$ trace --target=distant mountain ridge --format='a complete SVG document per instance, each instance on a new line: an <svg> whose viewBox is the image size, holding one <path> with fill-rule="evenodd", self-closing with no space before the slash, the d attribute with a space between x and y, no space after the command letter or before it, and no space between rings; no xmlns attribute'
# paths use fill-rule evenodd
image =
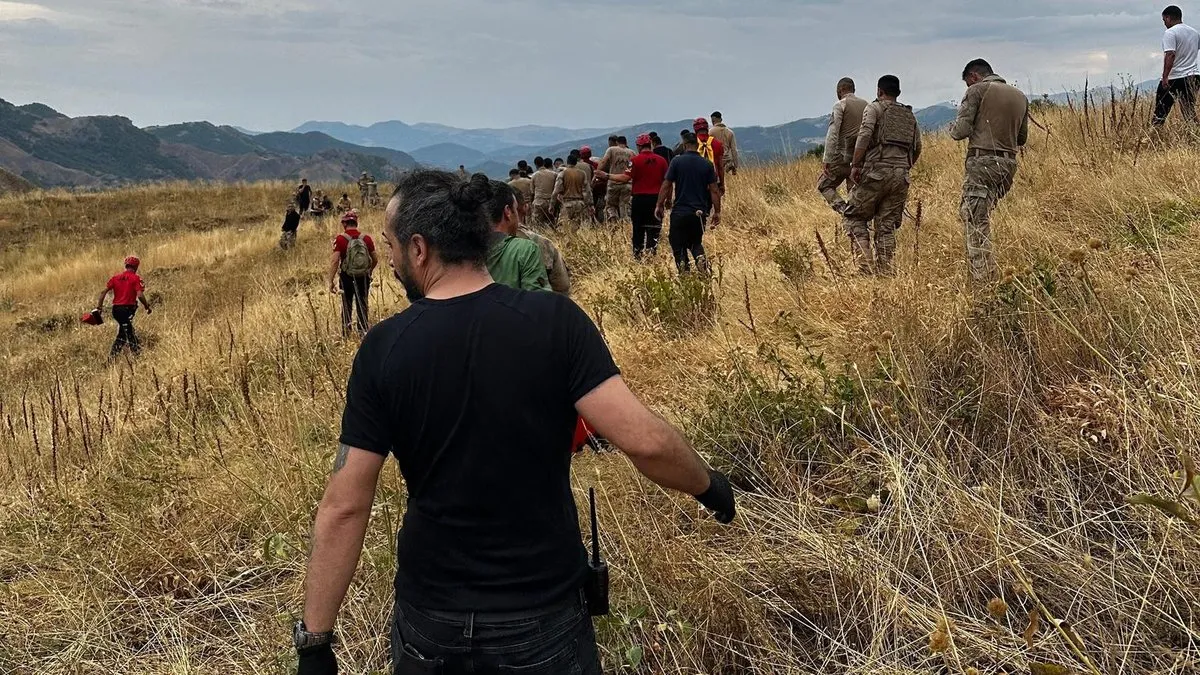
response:
<svg viewBox="0 0 1200 675"><path fill-rule="evenodd" d="M136 182L196 179L246 181L307 177L316 182L352 181L364 170L386 179L418 165L412 157L398 150L357 146L320 133L273 132L252 136L231 127L198 122L139 129L129 119L117 116L68 117L41 103L17 106L0 99L0 169L21 180L6 180L12 189L25 189L28 184L43 187L103 187Z"/></svg>
<svg viewBox="0 0 1200 675"><path fill-rule="evenodd" d="M397 120L376 123L366 127L338 122L309 121L292 130L295 134L316 131L357 145L386 147L408 152L448 143L464 146L486 154L514 146L538 146L564 142L583 135L606 133L608 129L570 129L532 125L500 129L464 129L429 123L408 124Z"/></svg>

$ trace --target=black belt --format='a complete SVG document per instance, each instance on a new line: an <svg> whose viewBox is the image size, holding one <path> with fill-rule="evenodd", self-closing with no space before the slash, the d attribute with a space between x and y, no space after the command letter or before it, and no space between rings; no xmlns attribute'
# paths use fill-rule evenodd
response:
<svg viewBox="0 0 1200 675"><path fill-rule="evenodd" d="M968 151L968 157L995 156L1009 158L1015 158L1016 153L1004 150L987 149L977 148L973 148Z"/></svg>

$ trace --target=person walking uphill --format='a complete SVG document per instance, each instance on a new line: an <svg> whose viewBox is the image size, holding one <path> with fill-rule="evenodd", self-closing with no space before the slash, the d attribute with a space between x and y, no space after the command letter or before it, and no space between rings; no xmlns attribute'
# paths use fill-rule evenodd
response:
<svg viewBox="0 0 1200 675"><path fill-rule="evenodd" d="M632 185L631 217L633 229L633 252L635 259L640 260L644 251L649 251L652 257L656 254L663 221L657 215L657 201L669 167L668 162L653 150L651 137L647 134L643 134L637 138L636 143L639 153L631 160L629 169L622 174L606 177L613 183L619 184L628 183Z"/></svg>
<svg viewBox="0 0 1200 675"><path fill-rule="evenodd" d="M342 323L343 335L348 337L355 327L360 335L365 335L369 327L369 297L372 275L378 264L378 258L372 238L358 231L358 214L352 210L342 217L344 232L335 238L329 269L328 278L330 293L342 296Z"/></svg>
<svg viewBox="0 0 1200 675"><path fill-rule="evenodd" d="M598 165L599 171L611 176L624 173L629 167L630 161L634 155L633 151L629 149L625 138L618 136L610 136L609 141L610 145ZM605 220L609 222L619 221L628 217L632 199L631 187L627 184L618 183L614 184L610 183L607 187L605 202Z"/></svg>
<svg viewBox="0 0 1200 675"><path fill-rule="evenodd" d="M279 245L282 250L287 250L291 248L295 245L297 236L297 231L300 224L300 214L294 204L289 204L286 211L284 220L281 229L281 236Z"/></svg>
<svg viewBox="0 0 1200 675"><path fill-rule="evenodd" d="M497 181L490 181L482 174L477 174L471 178L481 193L490 195L485 206L490 223L493 228L487 260L488 271L495 282L517 289L547 291L551 290L541 253L537 245L531 240L517 236L520 221L518 197L511 186ZM487 185L490 192L486 192L482 183Z"/></svg>
<svg viewBox="0 0 1200 675"><path fill-rule="evenodd" d="M853 251L861 274L893 274L892 263L896 246L896 232L901 224L908 195L911 169L919 157L922 149L920 129L911 107L899 103L897 99L901 92L899 78L888 74L879 79L877 99L866 107L854 151L850 180L853 190L844 212L845 228L853 244ZM874 221L874 253L872 257L870 221Z"/></svg>
<svg viewBox="0 0 1200 675"><path fill-rule="evenodd" d="M301 184L297 187L295 195L295 202L298 210L301 215L308 213L312 199L312 190L308 183L307 179L302 179Z"/></svg>
<svg viewBox="0 0 1200 675"><path fill-rule="evenodd" d="M1200 88L1200 33L1182 21L1183 17L1182 10L1177 6L1171 5L1162 12L1162 20L1167 29L1162 40L1164 56L1163 72L1157 91L1153 124L1160 127L1164 124L1177 99L1185 121L1193 124L1197 122L1195 106L1197 92Z"/></svg>
<svg viewBox="0 0 1200 675"><path fill-rule="evenodd" d="M965 233L965 246L970 278L977 283L995 278L997 266L994 258L990 218L997 204L1012 188L1018 167L1017 150L1026 144L1028 136L1028 100L1022 92L994 73L987 61L977 59L967 63L962 76L967 90L950 134L954 140L969 139L960 214Z"/></svg>
<svg viewBox="0 0 1200 675"><path fill-rule="evenodd" d="M690 270L689 253L695 261L697 269L703 273L709 272L709 266L703 245L703 235L711 208L712 226L719 226L722 204L716 168L712 162L697 153L699 142L695 135L689 134L683 142L684 153L674 158L670 165L659 195L655 213L657 218L662 219L667 204L674 198L674 205L671 214L669 240L678 271L682 273Z"/></svg>
<svg viewBox="0 0 1200 675"><path fill-rule="evenodd" d="M849 78L843 78L838 82L836 90L838 101L834 106L828 131L826 136L824 154L822 159L823 169L818 182L817 190L836 213L843 214L847 202L837 193L840 187L850 176L854 150L867 102L855 95L855 82Z"/></svg>
<svg viewBox="0 0 1200 675"><path fill-rule="evenodd" d="M677 430L647 409L627 387L599 331L585 311L561 294L518 291L492 282L485 265L491 229L484 209L489 186L438 171L418 170L403 176L385 212L391 267L414 304L373 328L359 349L348 382L338 450L312 532L302 619L292 635L299 654L298 675L335 674L336 618L356 570L384 461L394 455L406 484L407 508L397 538L391 649L394 673L493 674L508 672L598 675L602 671L584 587L589 573L570 477L570 448L579 414L626 455L641 473L660 486L695 496L724 524L735 518L735 497L724 475L711 470ZM513 358L520 354L540 354L545 358Z"/></svg>
<svg viewBox="0 0 1200 675"><path fill-rule="evenodd" d="M118 357L127 347L135 356L141 353L141 345L133 326L133 321L139 303L143 306L148 314L152 314L152 308L144 295L144 284L138 273L140 261L137 257L129 256L124 261L124 271L110 278L105 288L98 297L94 312L98 315L102 311L105 300L109 293L113 293L112 317L118 325L118 332L110 352L110 359Z"/></svg>
<svg viewBox="0 0 1200 675"><path fill-rule="evenodd" d="M711 135L721 143L724 149L723 175L736 175L739 165L735 132L723 123L723 115L719 112L713 112L710 117L712 122Z"/></svg>

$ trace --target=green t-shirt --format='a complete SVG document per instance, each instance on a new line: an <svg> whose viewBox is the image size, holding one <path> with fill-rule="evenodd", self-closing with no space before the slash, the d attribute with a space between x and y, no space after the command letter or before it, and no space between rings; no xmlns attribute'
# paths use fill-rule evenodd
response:
<svg viewBox="0 0 1200 675"><path fill-rule="evenodd" d="M534 290L551 291L546 269L542 261L540 250L536 244L529 240L497 233L493 238L493 242L488 255L487 266L494 281L503 285L522 290Z"/></svg>

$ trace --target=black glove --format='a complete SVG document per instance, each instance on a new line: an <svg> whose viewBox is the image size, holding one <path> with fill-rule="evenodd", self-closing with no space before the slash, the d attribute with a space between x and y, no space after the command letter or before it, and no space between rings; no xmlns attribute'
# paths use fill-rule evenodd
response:
<svg viewBox="0 0 1200 675"><path fill-rule="evenodd" d="M338 666L332 644L326 644L298 651L298 664L297 675L338 675Z"/></svg>
<svg viewBox="0 0 1200 675"><path fill-rule="evenodd" d="M733 521L736 514L736 508L734 494L728 479L725 475L720 472L709 469L710 485L708 490L695 498L703 505L714 513L715 520L723 524L728 524Z"/></svg>

